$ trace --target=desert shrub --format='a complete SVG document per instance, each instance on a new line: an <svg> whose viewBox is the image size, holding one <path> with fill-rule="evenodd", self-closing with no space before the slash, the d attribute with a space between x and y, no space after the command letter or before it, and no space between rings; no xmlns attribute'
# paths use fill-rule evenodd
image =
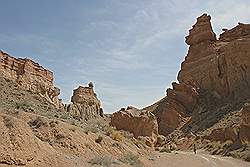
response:
<svg viewBox="0 0 250 167"><path fill-rule="evenodd" d="M113 163L114 164L119 164L118 162L113 160L111 157L103 156L97 156L95 157L88 162L89 163L92 165L99 165L105 167L111 167Z"/></svg>
<svg viewBox="0 0 250 167"><path fill-rule="evenodd" d="M76 120L72 119L74 120L71 120L70 124L71 122L71 125L77 126L77 124Z"/></svg>
<svg viewBox="0 0 250 167"><path fill-rule="evenodd" d="M120 147L120 144L116 142L112 144L112 147Z"/></svg>
<svg viewBox="0 0 250 167"><path fill-rule="evenodd" d="M61 115L60 114L60 118L64 120L67 120L71 118L72 116L69 114L71 113L65 112Z"/></svg>
<svg viewBox="0 0 250 167"><path fill-rule="evenodd" d="M103 138L102 136L98 136L98 137L95 141L95 142L100 144L102 142Z"/></svg>
<svg viewBox="0 0 250 167"><path fill-rule="evenodd" d="M128 153L130 154L127 154L120 158L119 161L121 161L121 162L132 166L139 167L143 167L143 165L141 161L140 161L138 156L131 154L133 153Z"/></svg>
<svg viewBox="0 0 250 167"><path fill-rule="evenodd" d="M232 147L233 142L231 140L227 140L227 141L221 144L221 148L226 149L230 147L231 145Z"/></svg>
<svg viewBox="0 0 250 167"><path fill-rule="evenodd" d="M36 129L41 127L44 126L48 126L48 122L41 117L39 116L37 117L33 120L32 120L29 122L28 123L30 126L31 127Z"/></svg>
<svg viewBox="0 0 250 167"><path fill-rule="evenodd" d="M60 133L55 136L57 140L59 140L64 138L66 137L62 134Z"/></svg>
<svg viewBox="0 0 250 167"><path fill-rule="evenodd" d="M51 121L49 124L51 128L55 127L58 123L58 121Z"/></svg>
<svg viewBox="0 0 250 167"><path fill-rule="evenodd" d="M87 135L89 132L95 133L99 132L99 129L95 126L87 126L89 127L84 127L84 130Z"/></svg>
<svg viewBox="0 0 250 167"><path fill-rule="evenodd" d="M167 147L165 147L161 149L158 151L162 153L164 152L169 153L173 152Z"/></svg>
<svg viewBox="0 0 250 167"><path fill-rule="evenodd" d="M111 135L111 138L116 141L120 142L123 141L124 137L122 133L118 131L113 131Z"/></svg>
<svg viewBox="0 0 250 167"><path fill-rule="evenodd" d="M127 131L121 131L124 137L128 139L130 139L134 137L135 136L131 133Z"/></svg>
<svg viewBox="0 0 250 167"><path fill-rule="evenodd" d="M16 108L19 109L27 110L31 108L31 105L27 102L17 102L16 104Z"/></svg>
<svg viewBox="0 0 250 167"><path fill-rule="evenodd" d="M111 136L111 135L116 129L114 127L110 126L107 127L106 126L104 130L107 136Z"/></svg>
<svg viewBox="0 0 250 167"><path fill-rule="evenodd" d="M4 123L7 128L9 128L9 129L14 127L13 117L12 119L10 116L6 116L5 118L4 116Z"/></svg>

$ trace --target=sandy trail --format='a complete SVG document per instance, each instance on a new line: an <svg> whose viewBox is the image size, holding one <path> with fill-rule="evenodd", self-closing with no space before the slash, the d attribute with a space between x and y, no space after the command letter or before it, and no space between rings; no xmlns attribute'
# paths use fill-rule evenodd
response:
<svg viewBox="0 0 250 167"><path fill-rule="evenodd" d="M182 166L191 167L250 167L250 163L249 162L245 162L241 160L236 159L229 157L224 157L211 155L200 153L194 154L191 152L187 152L177 151L179 152L169 154L167 153L154 153L155 158L149 163L145 164L146 166L155 167L184 167Z"/></svg>

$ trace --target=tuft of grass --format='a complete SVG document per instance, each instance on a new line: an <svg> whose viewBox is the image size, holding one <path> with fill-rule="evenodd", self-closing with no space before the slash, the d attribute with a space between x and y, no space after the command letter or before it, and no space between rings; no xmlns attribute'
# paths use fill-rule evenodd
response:
<svg viewBox="0 0 250 167"><path fill-rule="evenodd" d="M25 111L30 109L31 107L31 105L27 102L18 102L17 101L16 106L17 109L21 109L25 110Z"/></svg>
<svg viewBox="0 0 250 167"><path fill-rule="evenodd" d="M95 157L88 162L89 163L92 165L99 165L105 167L111 167L113 163L114 164L119 164L118 162L114 160L110 157L104 156L97 156Z"/></svg>
<svg viewBox="0 0 250 167"><path fill-rule="evenodd" d="M33 120L32 120L28 123L30 126L31 127L37 129L43 126L48 126L48 122L41 117L39 116L38 116Z"/></svg>
<svg viewBox="0 0 250 167"><path fill-rule="evenodd" d="M7 116L5 117L4 118L4 123L7 128L9 128L9 129L14 127L14 125L13 118L12 118L8 116Z"/></svg>
<svg viewBox="0 0 250 167"><path fill-rule="evenodd" d="M122 163L130 165L136 167L143 167L143 165L141 161L140 162L139 157L131 153L127 154L120 158L119 161L123 162Z"/></svg>
<svg viewBox="0 0 250 167"><path fill-rule="evenodd" d="M121 142L124 140L124 137L122 133L118 131L113 131L111 135L111 138L116 141Z"/></svg>

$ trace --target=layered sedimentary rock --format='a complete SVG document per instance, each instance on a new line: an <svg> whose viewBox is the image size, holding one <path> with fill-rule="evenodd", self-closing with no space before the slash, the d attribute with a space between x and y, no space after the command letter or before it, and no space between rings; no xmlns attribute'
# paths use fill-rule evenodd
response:
<svg viewBox="0 0 250 167"><path fill-rule="evenodd" d="M151 113L147 111L146 110L142 111L136 108L132 107L128 107L127 109L123 108L119 111L114 113L111 118L111 125L115 127L120 130L126 130L132 133L136 138L139 136L146 136L154 138L158 135L158 129L156 117Z"/></svg>
<svg viewBox="0 0 250 167"><path fill-rule="evenodd" d="M73 91L73 95L71 99L72 104L67 105L66 108L67 112L68 112L77 119L81 119L86 120L93 118L99 117L103 117L103 111L101 107L101 103L98 99L96 94L94 91L93 87L94 87L92 82L90 82L88 86L84 87L83 86L79 86L78 88Z"/></svg>
<svg viewBox="0 0 250 167"><path fill-rule="evenodd" d="M197 102L197 99L198 93L195 86L190 85L183 83L179 84L174 82L172 85L173 89L167 89L167 96L158 102L154 104L151 106L144 108L147 110L155 114L156 115L159 129L159 134L166 135L170 134L172 132L177 128L184 124L189 118Z"/></svg>
<svg viewBox="0 0 250 167"><path fill-rule="evenodd" d="M58 98L58 97L60 93L60 89L54 86L53 83L53 73L50 71L44 68L37 63L36 63L29 59L25 58L25 59L13 57L2 51L0 51L0 75L5 78L14 81L20 88L31 91L32 92L41 94L44 97L52 103L58 108L60 108L61 104Z"/></svg>
<svg viewBox="0 0 250 167"><path fill-rule="evenodd" d="M216 39L210 24L210 16L205 14L198 18L196 23L190 31L190 34L186 38L186 43L190 45L189 50L184 62L182 63L181 70L178 75L178 79L180 83L185 82L185 83L192 82L196 84L201 90L209 91L215 98L230 101L234 100L239 101L248 97L250 97L249 85L250 79L250 34L250 25L241 23L231 30L225 30L220 36L219 40Z"/></svg>
<svg viewBox="0 0 250 167"><path fill-rule="evenodd" d="M158 129L159 133L166 136L175 130L181 130L186 133L191 131L194 133L199 130L203 130L212 126L221 119L226 114L237 109L241 103L250 98L250 25L240 23L234 28L230 30L224 29L218 40L213 30L211 23L211 16L204 14L197 18L196 22L189 31L189 34L186 38L186 42L189 46L188 53L182 65L177 78L179 83L172 83L172 89L167 89L167 96L154 104L143 109L151 112L157 117ZM210 136L212 140L225 140L229 139L235 141L238 135L239 127L236 126L235 129L225 128L218 129L213 131ZM242 123L240 134L244 134L245 138L249 138L245 134L249 131L246 123ZM222 132L226 132L222 136L218 135Z"/></svg>

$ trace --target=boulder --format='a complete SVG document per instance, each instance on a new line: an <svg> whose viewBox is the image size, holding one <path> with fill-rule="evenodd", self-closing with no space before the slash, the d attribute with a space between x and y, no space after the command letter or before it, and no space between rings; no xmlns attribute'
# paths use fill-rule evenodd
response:
<svg viewBox="0 0 250 167"><path fill-rule="evenodd" d="M138 138L138 136L145 136L150 137L155 139L158 134L158 127L156 118L154 115L154 114L144 110L142 111L136 108L132 107L128 107L127 109L121 110L116 112L112 114L111 121L111 125L115 127L119 130L125 130L130 132L133 133L134 137Z"/></svg>

